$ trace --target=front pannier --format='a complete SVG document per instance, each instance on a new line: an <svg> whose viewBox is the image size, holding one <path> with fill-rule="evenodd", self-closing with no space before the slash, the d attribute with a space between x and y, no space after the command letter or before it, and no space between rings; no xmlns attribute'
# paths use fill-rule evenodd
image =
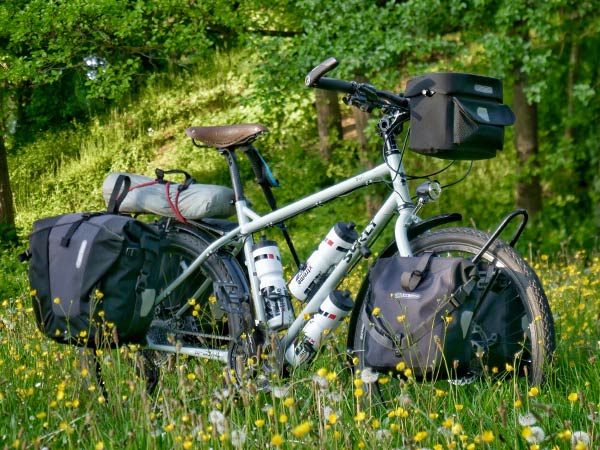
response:
<svg viewBox="0 0 600 450"><path fill-rule="evenodd" d="M363 320L366 324L364 361L366 366L384 372L408 369L418 378L434 378L462 376L469 371L471 356L471 343L467 337L475 301L475 279L474 266L469 260L458 257L440 257L427 253L418 257L400 257L396 255L378 260L369 272L370 287L367 294Z"/></svg>
<svg viewBox="0 0 600 450"><path fill-rule="evenodd" d="M515 117L510 108L502 103L503 97L502 82L497 78L461 73L434 73L409 79L406 86L405 96L410 99L411 116L410 123L410 137L409 148L415 152L444 159L461 160L475 160L495 157L497 150L502 150L504 138L504 127L514 124Z"/></svg>

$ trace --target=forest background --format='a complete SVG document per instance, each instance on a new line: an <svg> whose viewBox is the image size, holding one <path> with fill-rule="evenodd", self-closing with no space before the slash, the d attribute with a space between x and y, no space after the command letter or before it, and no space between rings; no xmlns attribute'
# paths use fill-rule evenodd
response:
<svg viewBox="0 0 600 450"><path fill-rule="evenodd" d="M593 1L558 0L553 2L462 0L379 1L251 0L236 2L78 0L74 1L5 0L0 8L0 234L4 246L24 241L33 221L40 216L103 207L99 188L108 171L128 170L152 176L155 166L186 168L201 182L228 183L224 164L214 152L193 149L182 132L190 125L259 122L271 128L270 136L258 143L284 186L277 194L281 204L330 184L380 160L380 150L372 119L343 106L336 94L316 93L303 87L304 74L326 57L334 56L342 62L331 76L370 82L379 88L401 92L407 78L433 71L465 71L497 77L503 81L505 101L516 112L516 124L507 131L504 151L494 160L476 162L472 174L453 191L448 190L440 211L457 210L480 228L491 228L513 207L526 207L534 219L523 242L538 250L596 247L600 220L600 104L597 100L600 49L600 19ZM340 209L364 218L381 193L371 192L360 201L348 199ZM414 174L433 173L446 163L412 155L407 164ZM443 185L461 177L468 166L458 165L440 176ZM300 236L316 233L313 219L294 224ZM354 134L343 133L348 124L356 124ZM325 231L339 217L332 217L322 226Z"/></svg>

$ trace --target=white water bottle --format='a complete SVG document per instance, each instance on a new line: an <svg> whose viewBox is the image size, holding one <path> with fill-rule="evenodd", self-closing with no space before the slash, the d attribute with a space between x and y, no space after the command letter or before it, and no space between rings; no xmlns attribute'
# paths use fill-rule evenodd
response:
<svg viewBox="0 0 600 450"><path fill-rule="evenodd" d="M302 330L298 339L287 348L285 355L286 359L291 365L296 366L310 362L316 354L320 346L327 337L330 336L340 323L350 312L354 304L349 291L341 291L337 290L330 293L328 297L323 302L318 312L311 317Z"/></svg>
<svg viewBox="0 0 600 450"><path fill-rule="evenodd" d="M263 235L259 242L255 244L252 252L256 273L260 281L259 291L264 301L265 313L269 329L278 331L289 327L294 320L294 314L289 295L283 275L283 271L279 249L274 241L267 240Z"/></svg>
<svg viewBox="0 0 600 450"><path fill-rule="evenodd" d="M305 301L313 295L322 283L333 265L337 264L351 247L358 237L354 222L338 222L328 233L317 249L311 254L306 263L294 276L289 284L289 289L292 294L301 301Z"/></svg>

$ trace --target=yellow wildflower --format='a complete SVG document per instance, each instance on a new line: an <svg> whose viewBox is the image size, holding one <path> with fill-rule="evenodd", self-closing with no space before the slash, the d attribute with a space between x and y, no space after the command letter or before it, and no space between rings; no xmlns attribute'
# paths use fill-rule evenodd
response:
<svg viewBox="0 0 600 450"><path fill-rule="evenodd" d="M307 421L305 421L299 425L294 428L293 427L292 433L295 437L300 438L305 435L309 432L311 427L311 423Z"/></svg>

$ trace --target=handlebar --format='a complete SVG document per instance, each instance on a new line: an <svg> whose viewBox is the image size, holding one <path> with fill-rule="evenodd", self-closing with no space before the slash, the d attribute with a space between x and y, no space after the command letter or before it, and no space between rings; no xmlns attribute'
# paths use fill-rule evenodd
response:
<svg viewBox="0 0 600 450"><path fill-rule="evenodd" d="M327 59L311 70L305 79L305 86L338 92L346 94L344 100L347 104L356 106L363 110L370 111L375 108L391 108L409 109L409 100L401 94L395 94L388 91L376 89L373 85L366 83L360 83L353 81L347 81L322 76L334 69L340 63L332 57Z"/></svg>

